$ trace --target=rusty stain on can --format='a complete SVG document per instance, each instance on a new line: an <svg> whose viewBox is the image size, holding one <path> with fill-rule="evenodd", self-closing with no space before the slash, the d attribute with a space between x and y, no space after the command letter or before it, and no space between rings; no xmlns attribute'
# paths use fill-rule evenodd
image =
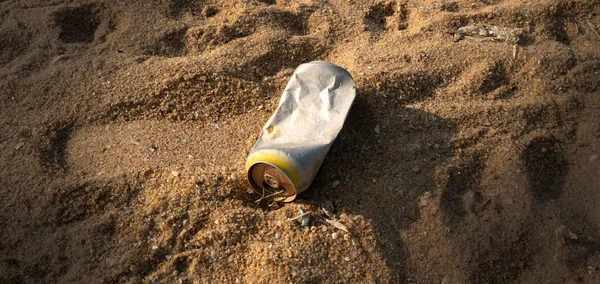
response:
<svg viewBox="0 0 600 284"><path fill-rule="evenodd" d="M295 70L282 95L278 108L265 125L256 143L249 154L246 163L246 169L250 186L263 197L272 196L274 200L287 202L292 201L303 191L309 187L316 175L329 149L342 127L354 100L356 92L356 86L349 72L334 64L322 61L315 61L301 65Z"/></svg>

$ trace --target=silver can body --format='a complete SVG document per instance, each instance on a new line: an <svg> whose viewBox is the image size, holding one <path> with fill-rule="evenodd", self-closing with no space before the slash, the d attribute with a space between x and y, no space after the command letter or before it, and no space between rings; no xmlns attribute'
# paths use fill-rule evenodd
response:
<svg viewBox="0 0 600 284"><path fill-rule="evenodd" d="M355 84L349 72L334 64L322 61L315 61L300 65L294 72L283 93L277 109L264 126L256 143L248 155L246 166L249 182L252 188L264 197L271 196L276 200L288 202L294 200L298 194L307 189L314 179L327 153L341 130L356 95Z"/></svg>

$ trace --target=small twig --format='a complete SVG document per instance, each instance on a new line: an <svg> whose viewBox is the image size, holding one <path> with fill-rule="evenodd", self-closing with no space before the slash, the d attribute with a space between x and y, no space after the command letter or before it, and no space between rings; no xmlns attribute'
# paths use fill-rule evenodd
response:
<svg viewBox="0 0 600 284"><path fill-rule="evenodd" d="M392 223L395 229L396 230L400 229L399 228L398 225L393 217L391 217Z"/></svg>
<svg viewBox="0 0 600 284"><path fill-rule="evenodd" d="M268 199L271 197L278 195L285 192L285 190L280 190L282 191L275 192L266 196L263 194L265 194L265 190L263 187L263 192L261 198L260 198L254 202L257 204L261 204L259 203L263 201L263 200Z"/></svg>
<svg viewBox="0 0 600 284"><path fill-rule="evenodd" d="M312 212L308 211L304 213L292 218L289 218L285 221L292 221L300 219L308 215Z"/></svg>
<svg viewBox="0 0 600 284"><path fill-rule="evenodd" d="M412 217L407 215L403 215L400 217L402 217L409 221L416 222L416 220Z"/></svg>
<svg viewBox="0 0 600 284"><path fill-rule="evenodd" d="M264 198L267 199L276 195L277 195L281 194L285 192L285 190L281 190L281 191L276 192L269 195Z"/></svg>
<svg viewBox="0 0 600 284"><path fill-rule="evenodd" d="M588 20L590 19L586 20L587 23L595 34L599 37L597 38L600 38L600 34L596 31L595 26Z"/></svg>
<svg viewBox="0 0 600 284"><path fill-rule="evenodd" d="M51 63L50 62L50 66L52 66L57 62L64 59L68 59L72 56L69 54L60 54L62 55L55 56Z"/></svg>
<svg viewBox="0 0 600 284"><path fill-rule="evenodd" d="M489 41L493 42L497 41L497 39L490 37L477 37L469 36L465 35L464 38L467 39L472 40L478 43L485 42L485 41Z"/></svg>
<svg viewBox="0 0 600 284"><path fill-rule="evenodd" d="M265 189L263 186L262 190L262 194L261 197L257 200L255 202L256 204L260 204L260 202L264 199L265 193Z"/></svg>
<svg viewBox="0 0 600 284"><path fill-rule="evenodd" d="M321 209L325 215L329 218L333 218L332 214L325 209L326 208L321 208Z"/></svg>
<svg viewBox="0 0 600 284"><path fill-rule="evenodd" d="M18 57L15 58L15 59L8 63L3 66L2 68L7 68L13 64L13 63L17 61L22 57L20 56Z"/></svg>

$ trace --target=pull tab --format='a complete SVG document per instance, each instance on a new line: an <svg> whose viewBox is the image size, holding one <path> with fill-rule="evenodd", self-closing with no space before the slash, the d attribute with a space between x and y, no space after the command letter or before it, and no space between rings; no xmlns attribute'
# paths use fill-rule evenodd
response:
<svg viewBox="0 0 600 284"><path fill-rule="evenodd" d="M264 180L263 181L270 187L276 189L280 187L280 184L278 180L273 176L269 174L265 174L264 176Z"/></svg>

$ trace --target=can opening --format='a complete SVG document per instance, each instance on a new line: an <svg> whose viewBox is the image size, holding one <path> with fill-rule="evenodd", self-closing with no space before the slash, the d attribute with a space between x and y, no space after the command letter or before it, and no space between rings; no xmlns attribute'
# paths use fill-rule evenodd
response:
<svg viewBox="0 0 600 284"><path fill-rule="evenodd" d="M266 162L257 162L250 167L248 173L248 179L250 184L254 191L261 195L261 199L269 196L274 200L279 201L290 201L295 199L296 193L295 187L286 173L276 166Z"/></svg>

